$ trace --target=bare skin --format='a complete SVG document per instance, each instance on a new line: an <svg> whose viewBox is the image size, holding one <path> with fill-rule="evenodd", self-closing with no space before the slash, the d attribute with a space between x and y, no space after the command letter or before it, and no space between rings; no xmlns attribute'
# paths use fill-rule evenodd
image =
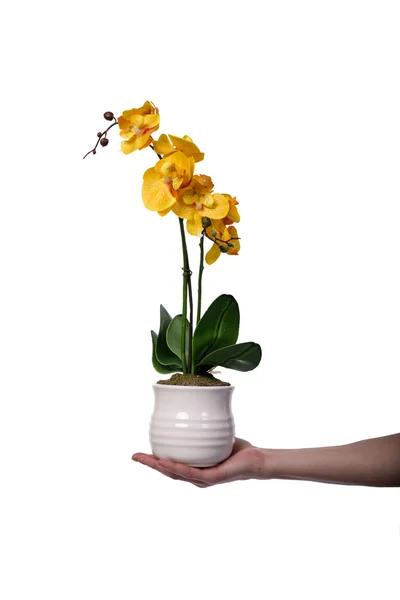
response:
<svg viewBox="0 0 400 600"><path fill-rule="evenodd" d="M142 453L137 453L132 456L132 460L139 462L173 479L187 482L202 488L238 480L257 479L279 479L302 480L328 483L382 487L400 487L400 433L387 436L364 440L345 445L319 448L284 449L264 449L253 446L243 439L236 438L232 454L229 458L218 465L210 468L195 468L184 464Z"/></svg>

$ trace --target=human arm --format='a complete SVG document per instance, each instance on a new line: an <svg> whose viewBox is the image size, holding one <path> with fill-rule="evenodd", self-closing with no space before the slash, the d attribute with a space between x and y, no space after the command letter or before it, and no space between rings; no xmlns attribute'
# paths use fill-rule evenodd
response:
<svg viewBox="0 0 400 600"><path fill-rule="evenodd" d="M161 460L151 455L139 453L132 456L133 460L140 462L172 478L187 481L199 487L206 487L220 483L244 479L281 479L300 480L329 483L383 487L400 487L400 433L376 438L368 439L338 446L292 449L265 449L254 447L248 442L237 437L232 455L226 460L215 467L201 469L192 467L166 459Z"/></svg>
<svg viewBox="0 0 400 600"><path fill-rule="evenodd" d="M272 470L274 478L281 479L303 480L329 483L383 487L391 487L400 486L400 433L376 438L367 439L344 445L327 447L296 449L283 451L277 450L266 450L266 461L270 460Z"/></svg>

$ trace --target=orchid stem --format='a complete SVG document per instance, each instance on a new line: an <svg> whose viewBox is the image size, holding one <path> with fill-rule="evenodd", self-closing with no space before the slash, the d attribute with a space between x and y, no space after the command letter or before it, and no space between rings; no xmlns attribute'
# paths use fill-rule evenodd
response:
<svg viewBox="0 0 400 600"><path fill-rule="evenodd" d="M202 277L204 269L204 230L199 243L200 249L200 260L198 280L198 292L197 313L197 317L196 326L199 322L201 317L202 289Z"/></svg>
<svg viewBox="0 0 400 600"><path fill-rule="evenodd" d="M193 302L191 280L191 274L189 263L183 219L179 218L183 255L183 293L182 316L181 345L182 365L184 374L191 373L192 371L192 351L193 329ZM189 343L186 364L186 339L187 317L187 302L189 296Z"/></svg>
<svg viewBox="0 0 400 600"><path fill-rule="evenodd" d="M193 373L192 358L193 328L193 302L191 280L192 273L189 266L189 261L183 219L179 218L180 229L183 255L183 286L182 309L181 349L182 370L184 374ZM189 296L189 342L187 362L186 361L186 340L187 318L187 300ZM161 155L157 153L153 145L149 146L157 155L161 159L163 159Z"/></svg>

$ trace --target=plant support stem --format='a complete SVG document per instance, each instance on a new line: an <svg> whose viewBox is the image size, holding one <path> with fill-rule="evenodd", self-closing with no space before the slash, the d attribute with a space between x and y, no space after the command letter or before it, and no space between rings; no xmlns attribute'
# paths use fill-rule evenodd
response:
<svg viewBox="0 0 400 600"><path fill-rule="evenodd" d="M193 329L193 302L191 280L191 273L189 263L183 219L179 217L183 256L183 292L182 315L181 348L183 373L192 373L192 351ZM189 341L187 363L186 362L186 339L187 317L187 300L189 296Z"/></svg>
<svg viewBox="0 0 400 600"><path fill-rule="evenodd" d="M201 317L202 289L202 277L204 269L204 231L201 236L200 243L199 242L200 250L200 261L198 279L198 294L197 311L197 315L196 326L199 322Z"/></svg>

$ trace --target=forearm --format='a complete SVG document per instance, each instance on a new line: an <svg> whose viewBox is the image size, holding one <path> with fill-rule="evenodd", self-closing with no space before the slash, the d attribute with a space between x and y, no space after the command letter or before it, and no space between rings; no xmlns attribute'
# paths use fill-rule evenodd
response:
<svg viewBox="0 0 400 600"><path fill-rule="evenodd" d="M352 485L379 486L391 487L400 485L400 433L388 436L364 440L341 446L284 450L264 450L266 461L266 468L269 472L269 476L276 479L282 479L303 480Z"/></svg>

